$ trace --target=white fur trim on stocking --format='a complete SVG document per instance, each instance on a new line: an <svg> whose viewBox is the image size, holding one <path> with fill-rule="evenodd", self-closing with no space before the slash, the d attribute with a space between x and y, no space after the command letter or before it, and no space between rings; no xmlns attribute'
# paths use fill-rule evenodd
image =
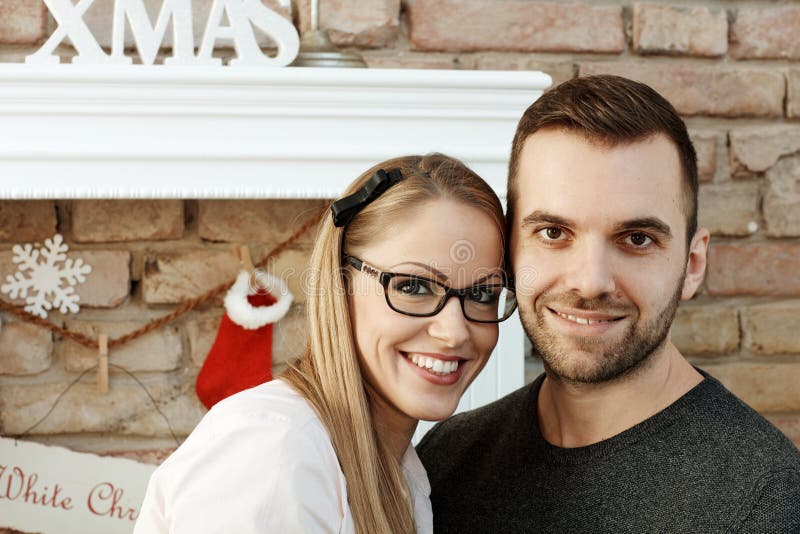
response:
<svg viewBox="0 0 800 534"><path fill-rule="evenodd" d="M241 271L237 277L236 281L225 296L224 303L229 318L235 323L246 329L258 329L268 324L273 323L284 317L290 308L293 298L285 282L281 279L260 271L254 272L253 277L259 287L265 290L277 300L273 305L256 307L248 303L247 296L255 293L259 290L251 287L251 275L246 271Z"/></svg>

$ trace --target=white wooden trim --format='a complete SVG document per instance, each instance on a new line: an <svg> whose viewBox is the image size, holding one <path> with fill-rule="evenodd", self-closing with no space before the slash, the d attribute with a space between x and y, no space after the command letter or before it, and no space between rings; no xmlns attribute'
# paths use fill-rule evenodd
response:
<svg viewBox="0 0 800 534"><path fill-rule="evenodd" d="M291 68L277 69L135 66L29 65L1 64L0 73L0 154L1 198L242 198L335 197L358 174L379 160L403 154L439 151L464 159L503 196L508 153L516 122L524 109L540 95L551 79L540 72L461 71Z"/></svg>

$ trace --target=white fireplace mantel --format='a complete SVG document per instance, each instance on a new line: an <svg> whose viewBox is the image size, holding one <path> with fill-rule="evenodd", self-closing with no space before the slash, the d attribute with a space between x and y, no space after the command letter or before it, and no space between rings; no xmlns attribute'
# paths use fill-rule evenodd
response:
<svg viewBox="0 0 800 534"><path fill-rule="evenodd" d="M289 68L277 69L140 66L101 66L0 64L0 198L239 198L336 197L353 178L378 161L400 155L438 151L464 159L503 196L508 153L516 122L524 109L551 83L548 75L538 72Z"/></svg>
<svg viewBox="0 0 800 534"><path fill-rule="evenodd" d="M0 64L0 198L335 198L357 175L381 160L402 155L437 151L463 159L505 198L506 166L517 119L550 83L550 77L539 72L462 71L297 68L269 69L173 67ZM498 345L486 367L461 400L459 411L483 405L524 384L523 331L516 315L501 325ZM420 425L415 440L431 426L427 423Z"/></svg>

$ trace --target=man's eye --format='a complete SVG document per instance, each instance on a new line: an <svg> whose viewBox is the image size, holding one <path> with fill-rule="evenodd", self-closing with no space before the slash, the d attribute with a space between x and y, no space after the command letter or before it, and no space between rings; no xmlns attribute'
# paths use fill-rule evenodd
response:
<svg viewBox="0 0 800 534"><path fill-rule="evenodd" d="M557 241L562 240L565 236L565 232L561 228L553 226L555 227L547 227L542 229L537 232L540 236L547 241Z"/></svg>
<svg viewBox="0 0 800 534"><path fill-rule="evenodd" d="M628 235L625 240L626 242L634 247L639 248L644 248L648 246L653 243L653 239L649 236L643 233L636 232Z"/></svg>

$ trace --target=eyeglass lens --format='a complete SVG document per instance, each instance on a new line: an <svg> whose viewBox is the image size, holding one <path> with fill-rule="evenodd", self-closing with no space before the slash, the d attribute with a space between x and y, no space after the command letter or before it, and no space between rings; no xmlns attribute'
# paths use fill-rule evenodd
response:
<svg viewBox="0 0 800 534"><path fill-rule="evenodd" d="M437 310L446 294L446 288L436 282L414 276L402 275L397 275L392 277L387 286L387 297L391 306L401 312L420 315L431 314ZM464 295L462 308L465 316L469 319L477 321L496 321L505 319L513 313L516 303L514 291L501 285L488 285L477 285L467 289Z"/></svg>

